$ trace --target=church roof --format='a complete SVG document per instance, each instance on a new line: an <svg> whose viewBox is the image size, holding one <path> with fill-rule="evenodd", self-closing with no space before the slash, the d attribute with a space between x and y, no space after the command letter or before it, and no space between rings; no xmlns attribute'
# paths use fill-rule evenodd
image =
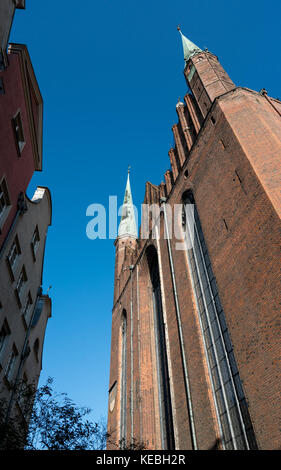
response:
<svg viewBox="0 0 281 470"><path fill-rule="evenodd" d="M178 27L178 30L180 33L182 41L184 56L184 58L186 62L195 54L202 51L201 49L192 42L186 37L183 35L180 29L180 27Z"/></svg>
<svg viewBox="0 0 281 470"><path fill-rule="evenodd" d="M131 190L129 172L128 170L128 175L124 198L122 209L122 213L118 231L118 237L129 237L138 238L136 223L134 209L133 200Z"/></svg>

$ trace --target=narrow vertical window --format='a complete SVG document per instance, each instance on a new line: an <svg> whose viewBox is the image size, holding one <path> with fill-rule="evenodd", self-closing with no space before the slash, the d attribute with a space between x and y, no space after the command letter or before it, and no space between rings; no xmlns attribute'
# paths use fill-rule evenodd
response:
<svg viewBox="0 0 281 470"><path fill-rule="evenodd" d="M19 110L12 120L12 124L14 132L18 155L20 156L23 149L25 145L25 141L21 116L21 114Z"/></svg>
<svg viewBox="0 0 281 470"><path fill-rule="evenodd" d="M5 94L5 90L3 80L4 79L0 78L0 95L1 95Z"/></svg>
<svg viewBox="0 0 281 470"><path fill-rule="evenodd" d="M20 254L20 249L19 244L18 237L15 237L15 238L14 242L13 242L9 252L8 257L10 264L11 268L13 268Z"/></svg>
<svg viewBox="0 0 281 470"><path fill-rule="evenodd" d="M16 266L17 266L19 258L20 258L21 251L19 243L18 237L16 236L10 248L9 252L7 256L8 265L10 273L13 281L14 279Z"/></svg>
<svg viewBox="0 0 281 470"><path fill-rule="evenodd" d="M24 323L25 327L27 327L30 318L32 307L32 299L30 291L29 291L26 298L22 312L22 316Z"/></svg>
<svg viewBox="0 0 281 470"><path fill-rule="evenodd" d="M28 385L28 379L26 373L25 371L19 384L18 389L18 393L17 402L24 416L26 413L26 408L29 408L30 394L29 388Z"/></svg>
<svg viewBox="0 0 281 470"><path fill-rule="evenodd" d="M10 386L14 377L16 360L17 360L18 352L14 344L7 364L7 366L5 372L5 376L6 380L9 382Z"/></svg>
<svg viewBox="0 0 281 470"><path fill-rule="evenodd" d="M0 362L4 352L8 338L10 334L10 329L6 319L5 319L2 325L0 332Z"/></svg>
<svg viewBox="0 0 281 470"><path fill-rule="evenodd" d="M39 245L40 239L38 227L37 225L36 227L33 234L31 242L32 253L34 258L35 261L36 259L36 255Z"/></svg>
<svg viewBox="0 0 281 470"><path fill-rule="evenodd" d="M188 210L188 204L194 204L193 195L189 192L184 199L185 211L184 223L186 227L188 261L197 307L211 382L216 411L224 449L256 449L257 447L237 366L231 341L228 332L225 315L221 304L218 290L204 238L196 206L194 205L194 219L189 215L193 212Z"/></svg>
<svg viewBox="0 0 281 470"><path fill-rule="evenodd" d="M10 199L8 194L8 190L7 185L5 178L3 178L0 184L0 232L1 234L1 229L5 221L11 206Z"/></svg>
<svg viewBox="0 0 281 470"><path fill-rule="evenodd" d="M126 419L127 397L127 315L124 309L122 314L121 335L121 402L120 437L120 444L123 449L126 444Z"/></svg>
<svg viewBox="0 0 281 470"><path fill-rule="evenodd" d="M115 381L111 388L109 390L109 408L110 412L113 412L115 406L117 390L117 381Z"/></svg>
<svg viewBox="0 0 281 470"><path fill-rule="evenodd" d="M37 361L39 361L39 339L37 338L34 343L33 349L34 351L35 356Z"/></svg>
<svg viewBox="0 0 281 470"><path fill-rule="evenodd" d="M147 251L150 270L150 274L152 286L153 308L154 315L155 329L156 361L158 380L159 407L161 428L162 446L163 449L175 449L172 411L171 398L169 380L168 365L164 324L162 302L159 269L157 254L155 248L151 246Z"/></svg>
<svg viewBox="0 0 281 470"><path fill-rule="evenodd" d="M25 289L25 288L27 281L27 277L25 269L25 267L23 266L18 279L15 290L17 299L19 303L19 306L22 307L23 300L23 296Z"/></svg>

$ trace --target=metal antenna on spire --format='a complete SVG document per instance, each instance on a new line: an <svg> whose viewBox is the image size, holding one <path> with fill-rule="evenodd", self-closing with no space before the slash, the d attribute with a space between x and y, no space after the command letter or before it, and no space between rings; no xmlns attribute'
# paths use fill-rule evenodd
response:
<svg viewBox="0 0 281 470"><path fill-rule="evenodd" d="M128 169L128 175L130 172L131 166L129 164Z"/></svg>

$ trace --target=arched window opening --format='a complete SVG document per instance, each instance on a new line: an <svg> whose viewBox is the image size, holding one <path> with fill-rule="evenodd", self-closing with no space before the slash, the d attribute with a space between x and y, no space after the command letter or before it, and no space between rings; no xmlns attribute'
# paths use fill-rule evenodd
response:
<svg viewBox="0 0 281 470"><path fill-rule="evenodd" d="M256 449L257 446L240 377L234 355L233 348L228 331L224 312L221 303L215 277L213 273L199 217L192 192L186 192L183 197L184 208L183 215L183 223L186 233L187 251L188 261L194 292L208 367L212 385L212 389L217 416L224 448L229 449ZM194 211L187 210L192 203Z"/></svg>
<svg viewBox="0 0 281 470"><path fill-rule="evenodd" d="M127 317L126 310L123 310L122 314L121 327L121 402L120 437L120 446L123 448L126 444L126 419L127 397Z"/></svg>
<svg viewBox="0 0 281 470"><path fill-rule="evenodd" d="M158 259L156 249L151 245L147 250L147 256L152 287L153 308L155 327L156 360L158 381L159 406L162 444L163 449L175 449L172 413L171 397L169 379L167 355L163 314L163 312L161 292Z"/></svg>

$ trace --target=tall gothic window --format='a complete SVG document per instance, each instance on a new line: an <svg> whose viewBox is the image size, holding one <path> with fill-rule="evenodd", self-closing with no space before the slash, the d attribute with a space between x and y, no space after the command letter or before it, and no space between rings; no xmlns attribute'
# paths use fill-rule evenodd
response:
<svg viewBox="0 0 281 470"><path fill-rule="evenodd" d="M127 317L126 310L123 310L122 314L121 335L121 405L120 428L120 443L123 448L126 444L126 419L127 397Z"/></svg>
<svg viewBox="0 0 281 470"><path fill-rule="evenodd" d="M153 305L155 329L156 361L157 368L160 417L162 444L163 449L175 449L171 399L169 381L168 366L163 314L161 292L158 261L157 253L154 247L150 246L147 251L148 261L149 265L152 288Z"/></svg>
<svg viewBox="0 0 281 470"><path fill-rule="evenodd" d="M221 304L218 290L204 238L197 210L194 201L192 193L187 193L184 198L183 222L186 229L186 236L188 260L197 307L205 351L212 387L215 406L224 449L256 449L257 446L237 366L234 355L233 347L229 335L224 312ZM193 204L194 214L189 210Z"/></svg>

